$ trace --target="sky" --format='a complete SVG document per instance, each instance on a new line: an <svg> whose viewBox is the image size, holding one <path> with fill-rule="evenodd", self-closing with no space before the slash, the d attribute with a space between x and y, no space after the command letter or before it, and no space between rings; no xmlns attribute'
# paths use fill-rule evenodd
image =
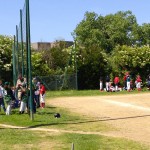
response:
<svg viewBox="0 0 150 150"><path fill-rule="evenodd" d="M150 0L30 0L30 26L31 38L31 42L52 42L56 40L61 40L72 41L73 39L71 34L77 26L82 20L86 11L98 13L96 14L100 15L105 16L109 14L113 14L119 11L125 11L130 10L136 16L137 22L140 26L144 23L150 23ZM25 0L0 0L0 35L16 35L16 25L19 25L20 19L20 9L24 9L23 8Z"/></svg>

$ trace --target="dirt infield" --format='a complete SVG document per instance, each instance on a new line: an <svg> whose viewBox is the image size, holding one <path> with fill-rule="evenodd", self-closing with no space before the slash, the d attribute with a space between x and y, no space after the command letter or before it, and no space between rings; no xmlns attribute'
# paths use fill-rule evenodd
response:
<svg viewBox="0 0 150 150"><path fill-rule="evenodd" d="M69 97L57 98L53 99L48 102L50 105L62 107L70 109L70 111L78 113L92 117L97 120L104 121L118 129L118 130L107 133L108 136L123 137L129 139L130 139L150 145L150 93L146 93L148 94L137 94L110 96L101 96L79 97Z"/></svg>

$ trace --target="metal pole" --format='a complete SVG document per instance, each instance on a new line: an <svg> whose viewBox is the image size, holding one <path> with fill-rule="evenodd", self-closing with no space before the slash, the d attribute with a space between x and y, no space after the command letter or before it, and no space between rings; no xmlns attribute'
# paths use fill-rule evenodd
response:
<svg viewBox="0 0 150 150"><path fill-rule="evenodd" d="M31 49L30 42L31 44L30 39L30 20L29 5L29 0L26 0L26 9L27 13L25 14L27 14L26 18L27 16L26 22L27 20L27 27L26 25L27 33L27 41L26 41L28 44L28 62L29 72L29 76L30 90L30 115L32 122L34 120L33 109L33 99L32 95L33 97L32 86L32 78L31 63Z"/></svg>
<svg viewBox="0 0 150 150"><path fill-rule="evenodd" d="M74 46L75 52L75 62L76 74L76 90L78 90L78 78L77 65L77 57L76 52L77 54L76 45L76 39L75 42L75 48Z"/></svg>
<svg viewBox="0 0 150 150"><path fill-rule="evenodd" d="M14 34L14 38L13 51L13 62L12 60L13 64L13 84L15 87L16 83L16 62L15 49L15 36Z"/></svg>
<svg viewBox="0 0 150 150"><path fill-rule="evenodd" d="M72 145L71 150L74 150L74 143L72 143Z"/></svg>
<svg viewBox="0 0 150 150"><path fill-rule="evenodd" d="M19 56L18 43L18 26L16 24L16 56L17 54L16 59L16 74L18 78L19 70Z"/></svg>
<svg viewBox="0 0 150 150"><path fill-rule="evenodd" d="M24 53L23 40L23 35L22 22L22 10L20 10L20 23L21 27L20 25L21 29L21 50L22 64L22 75L24 78Z"/></svg>

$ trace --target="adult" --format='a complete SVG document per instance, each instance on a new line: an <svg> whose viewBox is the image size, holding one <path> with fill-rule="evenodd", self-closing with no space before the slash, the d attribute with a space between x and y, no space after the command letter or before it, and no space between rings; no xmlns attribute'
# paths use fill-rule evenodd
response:
<svg viewBox="0 0 150 150"><path fill-rule="evenodd" d="M20 109L19 113L22 114L24 113L27 107L28 95L28 91L26 85L27 84L23 84L21 87L21 98Z"/></svg>
<svg viewBox="0 0 150 150"><path fill-rule="evenodd" d="M17 97L17 98L19 102L20 105L21 100L21 96L22 92L21 87L24 83L25 85L24 79L21 74L19 74L16 85Z"/></svg>

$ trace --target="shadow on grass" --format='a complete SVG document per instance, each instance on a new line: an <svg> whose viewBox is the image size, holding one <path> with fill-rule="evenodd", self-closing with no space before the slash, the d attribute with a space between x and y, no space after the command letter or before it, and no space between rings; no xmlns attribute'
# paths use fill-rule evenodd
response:
<svg viewBox="0 0 150 150"><path fill-rule="evenodd" d="M127 117L113 118L104 117L104 118L96 120L88 120L75 122L75 119L74 121L73 119L74 122L70 121L72 120L67 120L69 122L59 122L55 123L43 124L26 127L29 128L35 128L45 126L55 125L66 124L66 125L69 124L80 124L89 123L94 122L92 123L97 122L112 121L119 120L134 119L139 118L150 117L150 115L143 115L141 116L131 116Z"/></svg>

